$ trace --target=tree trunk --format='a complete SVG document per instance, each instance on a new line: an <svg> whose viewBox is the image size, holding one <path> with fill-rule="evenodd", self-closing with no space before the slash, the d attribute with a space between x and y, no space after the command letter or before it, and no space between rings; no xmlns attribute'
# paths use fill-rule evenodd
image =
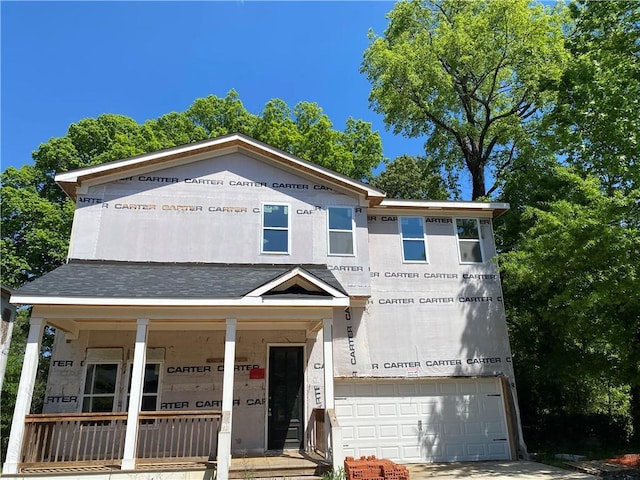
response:
<svg viewBox="0 0 640 480"><path fill-rule="evenodd" d="M470 173L472 177L472 201L477 199L486 195L485 182L485 177L484 166L480 158L474 158L472 153L468 159L467 157L467 165L469 169Z"/></svg>

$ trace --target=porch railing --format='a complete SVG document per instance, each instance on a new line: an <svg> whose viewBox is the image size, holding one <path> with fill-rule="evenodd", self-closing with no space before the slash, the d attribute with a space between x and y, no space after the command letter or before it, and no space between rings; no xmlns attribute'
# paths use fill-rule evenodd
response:
<svg viewBox="0 0 640 480"><path fill-rule="evenodd" d="M339 424L333 408L327 410L318 408L313 410L310 434L311 445L316 452L324 455L327 460L331 460L334 471L339 471L343 466L344 458L342 429Z"/></svg>
<svg viewBox="0 0 640 480"><path fill-rule="evenodd" d="M118 465L123 456L127 416L126 412L116 413L43 414L28 415L25 420L25 432L21 460L22 468L60 463L82 465ZM147 463L157 460L161 461L176 460L184 461L207 460L214 456L217 448L217 434L221 415L220 411L189 411L179 412L157 411L159 412L140 412L137 446L137 459Z"/></svg>

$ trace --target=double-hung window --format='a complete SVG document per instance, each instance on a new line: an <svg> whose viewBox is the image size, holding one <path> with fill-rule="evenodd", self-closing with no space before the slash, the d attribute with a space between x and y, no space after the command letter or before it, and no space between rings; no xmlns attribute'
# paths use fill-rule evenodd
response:
<svg viewBox="0 0 640 480"><path fill-rule="evenodd" d="M400 226L402 243L403 259L404 262L427 262L427 254L424 227L424 219L421 217L400 217Z"/></svg>
<svg viewBox="0 0 640 480"><path fill-rule="evenodd" d="M119 363L91 363L87 365L83 397L82 412L113 412L115 406L119 369Z"/></svg>
<svg viewBox="0 0 640 480"><path fill-rule="evenodd" d="M157 363L147 363L145 366L143 385L143 393L140 411L154 411L158 410L158 402L160 379L161 364ZM129 373L127 402L126 409L128 409L128 403L131 391L132 373L132 364L130 364Z"/></svg>
<svg viewBox="0 0 640 480"><path fill-rule="evenodd" d="M328 217L329 255L354 255L354 212L352 207L328 207Z"/></svg>
<svg viewBox="0 0 640 480"><path fill-rule="evenodd" d="M261 253L267 253L289 254L289 250L290 210L289 206L284 204L263 204L262 233L262 244Z"/></svg>
<svg viewBox="0 0 640 480"><path fill-rule="evenodd" d="M456 219L456 233L458 241L458 246L460 261L462 263L482 263L483 259L482 244L480 235L480 231L478 219Z"/></svg>

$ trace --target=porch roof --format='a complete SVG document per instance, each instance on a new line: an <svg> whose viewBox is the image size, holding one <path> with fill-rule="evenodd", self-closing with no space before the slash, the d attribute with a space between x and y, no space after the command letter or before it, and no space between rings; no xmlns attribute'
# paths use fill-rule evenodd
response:
<svg viewBox="0 0 640 480"><path fill-rule="evenodd" d="M174 299L180 301L238 299L245 297L255 297L258 291L260 295L304 299L313 296L317 298L319 292L329 298L336 296L347 297L347 293L326 265L258 264L225 264L137 262L87 260L72 260L13 292L12 301L19 304L60 303L51 299L76 299L113 300L122 299L158 301ZM278 291L278 286L300 275L303 284L315 286L314 291L306 291L298 285L294 288Z"/></svg>

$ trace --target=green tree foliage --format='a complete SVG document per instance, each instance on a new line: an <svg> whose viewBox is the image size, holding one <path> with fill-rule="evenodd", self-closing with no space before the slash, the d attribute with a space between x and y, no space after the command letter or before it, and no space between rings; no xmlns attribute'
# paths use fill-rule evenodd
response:
<svg viewBox="0 0 640 480"><path fill-rule="evenodd" d="M492 193L497 184L487 190L485 186L486 168L497 181L517 156L519 144L528 139L530 126L539 111L547 106L553 95L540 87L557 82L561 74L565 53L563 45L562 17L540 6L530 6L527 0L466 1L462 0L401 0L389 14L389 24L382 37L370 33L370 45L365 52L361 70L372 84L370 100L375 111L383 113L386 125L396 132L411 137L427 136L426 149L451 173L467 168L472 178L472 200Z"/></svg>
<svg viewBox="0 0 640 480"><path fill-rule="evenodd" d="M524 208L520 225L525 227L515 248L500 257L518 380L522 388L523 412L528 422L536 422L545 415L597 413L609 414L613 420L624 423L621 418L629 414L629 408L640 399L633 396L633 388L640 380L640 265L630 259L640 258L640 214L636 199L621 192L610 195L603 192L598 177L584 177L567 167L557 166L536 176L528 175L519 179L517 188L538 189L537 199Z"/></svg>
<svg viewBox="0 0 640 480"><path fill-rule="evenodd" d="M638 271L640 252L640 186L638 134L640 125L640 9L635 1L577 1L570 5L571 24L566 27L569 58L560 82L551 86L558 99L541 120L542 135L525 149L527 161L517 161L517 168L508 175L502 198L513 205L499 233L505 253L501 262L523 417L530 427L552 416L586 414L603 415L619 441L623 439L622 429L627 427L640 442L640 281Z"/></svg>
<svg viewBox="0 0 640 480"><path fill-rule="evenodd" d="M371 184L376 188L383 190L389 198L412 199L445 200L456 195L455 185L447 185L443 177L438 174L438 166L436 161L429 157L415 157L407 155L403 155L392 161L386 161L385 170L371 180Z"/></svg>
<svg viewBox="0 0 640 480"><path fill-rule="evenodd" d="M558 151L566 155L568 163L583 171L597 176L608 193L621 188L628 192L639 187L640 167L638 160L640 156L640 9L636 0L613 1L581 1L571 4L571 12L575 25L567 44L572 56L558 89L558 99L554 113L546 118L550 131L550 139Z"/></svg>

